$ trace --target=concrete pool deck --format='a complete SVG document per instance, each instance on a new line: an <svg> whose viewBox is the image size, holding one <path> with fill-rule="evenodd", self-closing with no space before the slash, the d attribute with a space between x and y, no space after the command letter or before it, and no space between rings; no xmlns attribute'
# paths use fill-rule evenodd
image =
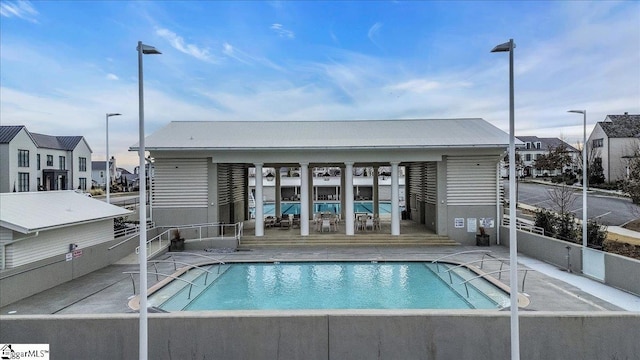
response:
<svg viewBox="0 0 640 360"><path fill-rule="evenodd" d="M640 297L602 284L596 281L564 271L556 267L519 254L518 260L520 269L531 269L527 275L523 292L522 279L523 272L519 272L518 289L529 297L530 303L523 311L627 311L640 312ZM63 314L103 314L134 313L127 305L129 299L134 295L131 276L122 272L139 270L138 264L121 264L110 266L1 308L0 315ZM188 253L198 253L229 262L256 261L323 261L327 260L350 261L391 261L395 260L430 261L449 254L465 251L487 250L493 259L508 259L510 250L502 245L483 248L472 246L455 246L357 247L341 246L337 247L315 246L304 248L264 248L228 253L216 253L201 251L175 252L162 255L155 260L165 260L172 257L177 261L193 264L202 262L206 259ZM478 253L465 253L447 258L461 263L482 259L482 255ZM174 271L172 263L157 263L157 272L171 275ZM485 261L483 271L488 272L500 269L501 261ZM501 281L509 286L509 271L502 273ZM157 282L155 275L149 273L148 282L150 288ZM138 280L135 274L136 295L138 291ZM149 272L156 271L150 263Z"/></svg>

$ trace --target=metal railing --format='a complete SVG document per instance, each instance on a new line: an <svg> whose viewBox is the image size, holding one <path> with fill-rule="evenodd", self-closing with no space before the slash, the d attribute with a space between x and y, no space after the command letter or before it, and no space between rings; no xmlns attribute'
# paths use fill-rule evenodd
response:
<svg viewBox="0 0 640 360"><path fill-rule="evenodd" d="M484 278L485 276L503 272L510 271L510 269L506 270L498 270L482 274L468 279L461 283L459 284L464 284L466 289L467 297L469 297L468 287L467 283L471 281L480 278ZM517 269L517 271L524 271L524 274L522 282L522 291L524 292L525 283L527 274L530 271L534 271L536 270L526 269Z"/></svg>
<svg viewBox="0 0 640 360"><path fill-rule="evenodd" d="M197 241L209 241L235 239L238 246L240 243L240 239L243 233L243 222L233 224L217 223L198 224L174 226L167 226L159 227L159 229L167 229L147 241L147 258L151 258L160 252L169 247L173 238L175 238L176 230L179 234L178 236L188 242ZM139 254L139 246L135 250L136 254Z"/></svg>
<svg viewBox="0 0 640 360"><path fill-rule="evenodd" d="M136 238L139 233L139 224L135 224L135 225L129 228L114 231L114 239L119 237L128 236L127 238L115 244L108 248L109 251L119 246L124 244L133 239ZM147 222L147 230L152 229L156 226L154 222Z"/></svg>
<svg viewBox="0 0 640 360"><path fill-rule="evenodd" d="M489 253L492 251L488 250L471 250L467 251L462 251L442 256L436 259L431 262L436 264L437 271L439 274L439 261L446 258L451 257L462 254L477 253ZM484 260L484 255L483 258Z"/></svg>
<svg viewBox="0 0 640 360"><path fill-rule="evenodd" d="M541 235L544 235L544 229L531 224L525 223L521 221L516 220L516 229L519 230L525 231ZM510 221L509 217L503 217L502 220L502 226L509 227L510 225Z"/></svg>

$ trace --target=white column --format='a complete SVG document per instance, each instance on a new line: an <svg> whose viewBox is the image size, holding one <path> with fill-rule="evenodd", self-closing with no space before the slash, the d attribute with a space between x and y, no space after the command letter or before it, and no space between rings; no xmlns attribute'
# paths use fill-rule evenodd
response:
<svg viewBox="0 0 640 360"><path fill-rule="evenodd" d="M399 199L399 163L395 162L396 163L391 163L392 168L391 179L391 235L400 235L400 222Z"/></svg>
<svg viewBox="0 0 640 360"><path fill-rule="evenodd" d="M263 164L261 163L254 164L255 168L255 204L256 208L255 213L255 236L264 236L264 213L263 190L263 178L262 174L263 170Z"/></svg>
<svg viewBox="0 0 640 360"><path fill-rule="evenodd" d="M354 226L354 203L353 180L353 162L345 163L345 185L344 189L345 205L345 221L346 235L354 235L355 231Z"/></svg>
<svg viewBox="0 0 640 360"><path fill-rule="evenodd" d="M300 188L301 192L300 201L300 232L301 236L309 236L309 203L310 205L309 196L310 198L309 189L309 178L308 163L301 163L300 173L301 179L301 184Z"/></svg>

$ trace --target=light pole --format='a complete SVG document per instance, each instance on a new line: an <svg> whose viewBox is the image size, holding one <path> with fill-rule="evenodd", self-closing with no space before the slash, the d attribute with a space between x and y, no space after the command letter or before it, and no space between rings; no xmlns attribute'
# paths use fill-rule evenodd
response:
<svg viewBox="0 0 640 360"><path fill-rule="evenodd" d="M147 297L147 250L146 245L147 240L146 225L146 184L144 130L144 108L143 85L143 54L162 54L152 46L142 44L142 42L138 41L137 49L138 53L139 93L139 168L138 174L139 178L139 259L140 271L139 332L139 360L146 360L148 357Z"/></svg>
<svg viewBox="0 0 640 360"><path fill-rule="evenodd" d="M518 299L517 257L516 207L515 158L514 97L514 73L513 56L515 45L512 38L508 42L495 46L490 52L509 52L509 93L510 99L509 103L510 109L509 113L510 117L509 126L510 135L509 152L509 223L510 237L509 235L510 259L510 302L511 348L511 359L516 360L520 359L519 342Z"/></svg>
<svg viewBox="0 0 640 360"><path fill-rule="evenodd" d="M109 150L109 117L116 116L120 116L120 113L107 113L106 116L106 199L107 203L110 203L110 171Z"/></svg>
<svg viewBox="0 0 640 360"><path fill-rule="evenodd" d="M587 216L587 203L588 171L587 167L586 138L586 110L569 110L568 113L574 113L583 114L583 147L582 151L583 163L583 172L582 170L583 179L582 183L583 187L582 202L583 200L583 210L582 233L583 259L582 266L584 270L585 264L585 253L588 246L587 225L588 221Z"/></svg>

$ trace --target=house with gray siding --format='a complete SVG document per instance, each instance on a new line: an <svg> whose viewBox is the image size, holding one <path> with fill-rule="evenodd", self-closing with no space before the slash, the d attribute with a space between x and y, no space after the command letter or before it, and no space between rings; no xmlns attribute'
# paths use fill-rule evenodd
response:
<svg viewBox="0 0 640 360"><path fill-rule="evenodd" d="M53 136L29 132L25 126L19 125L17 126L0 126L0 192L25 192L43 190L57 190L78 189L86 192L91 186L91 155L92 151L83 136Z"/></svg>
<svg viewBox="0 0 640 360"><path fill-rule="evenodd" d="M631 158L637 155L637 151L640 150L640 115L632 115L625 113L622 115L607 115L604 121L597 122L587 141L587 150L597 158L601 158L605 181L609 182L613 182L624 179L628 176L629 162Z"/></svg>

